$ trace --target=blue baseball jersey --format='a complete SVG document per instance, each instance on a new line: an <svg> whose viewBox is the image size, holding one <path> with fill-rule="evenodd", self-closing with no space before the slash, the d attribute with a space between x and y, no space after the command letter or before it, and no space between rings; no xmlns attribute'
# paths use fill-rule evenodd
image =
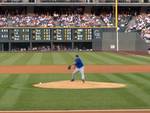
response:
<svg viewBox="0 0 150 113"><path fill-rule="evenodd" d="M81 59L79 57L75 59L75 66L78 68L80 68L84 66L84 65Z"/></svg>

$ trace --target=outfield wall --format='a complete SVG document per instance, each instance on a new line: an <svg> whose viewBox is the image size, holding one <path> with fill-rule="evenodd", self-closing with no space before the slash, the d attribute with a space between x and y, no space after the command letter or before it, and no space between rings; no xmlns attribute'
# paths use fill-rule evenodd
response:
<svg viewBox="0 0 150 113"><path fill-rule="evenodd" d="M148 47L148 44L142 39L141 38L139 34L135 32L126 33L124 32L119 32L118 35L118 50L123 51L147 51ZM102 41L102 50L112 51L116 51L117 49L117 34L114 32L103 32Z"/></svg>
<svg viewBox="0 0 150 113"><path fill-rule="evenodd" d="M116 51L117 49L117 44L118 46L118 50L125 51L147 51L148 47L148 44L147 44L141 39L139 34L135 32L126 33L124 32L119 32L118 35L118 42L117 39L117 33L115 32L115 28L1 28L0 31L0 51L18 51L21 49L26 51L27 50L32 50L35 48L40 48L40 51L43 47L47 50L59 50L59 48L65 50L94 50L98 51L102 50L111 51Z"/></svg>

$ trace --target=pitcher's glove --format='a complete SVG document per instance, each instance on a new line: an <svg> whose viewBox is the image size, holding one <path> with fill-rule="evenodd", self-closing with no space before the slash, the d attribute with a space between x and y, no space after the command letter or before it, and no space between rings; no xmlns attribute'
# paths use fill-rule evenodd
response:
<svg viewBox="0 0 150 113"><path fill-rule="evenodd" d="M70 64L67 68L69 71L71 69L71 65Z"/></svg>

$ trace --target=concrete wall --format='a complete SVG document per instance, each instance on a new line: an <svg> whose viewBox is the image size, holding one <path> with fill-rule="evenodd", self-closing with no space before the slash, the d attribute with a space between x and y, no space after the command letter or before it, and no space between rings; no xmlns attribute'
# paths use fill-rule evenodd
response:
<svg viewBox="0 0 150 113"><path fill-rule="evenodd" d="M146 43L145 42L143 39L141 39L139 34L135 32L126 33L122 32L119 32L118 37L118 49L122 51L147 51L148 47L148 44ZM112 51L116 51L117 49L117 42L116 33L114 32L103 32L102 34L102 38L98 40L93 42L93 44L94 46L92 47L100 49L101 47L101 50ZM99 47L94 47L97 46Z"/></svg>

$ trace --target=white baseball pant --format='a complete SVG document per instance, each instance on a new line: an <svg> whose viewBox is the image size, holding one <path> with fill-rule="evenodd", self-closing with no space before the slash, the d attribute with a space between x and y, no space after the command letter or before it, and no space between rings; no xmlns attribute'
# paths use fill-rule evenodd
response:
<svg viewBox="0 0 150 113"><path fill-rule="evenodd" d="M76 73L79 72L81 73L81 79L84 80L85 80L84 69L84 67L78 68L76 67L72 74L72 79L75 80Z"/></svg>

